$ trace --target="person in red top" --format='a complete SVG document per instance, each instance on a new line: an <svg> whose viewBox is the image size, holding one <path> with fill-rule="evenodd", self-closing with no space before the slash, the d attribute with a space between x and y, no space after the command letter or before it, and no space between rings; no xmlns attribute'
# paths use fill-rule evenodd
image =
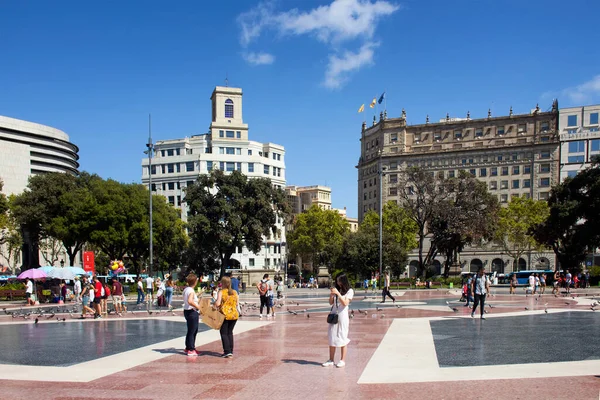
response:
<svg viewBox="0 0 600 400"><path fill-rule="evenodd" d="M102 310L101 309L102 294L104 290L102 284L96 275L93 279L94 283L94 309L96 313L94 317L96 319L101 317Z"/></svg>
<svg viewBox="0 0 600 400"><path fill-rule="evenodd" d="M112 279L112 283L113 287L112 294L113 304L115 308L116 313L120 316L122 315L122 304L123 290L122 285L115 276Z"/></svg>

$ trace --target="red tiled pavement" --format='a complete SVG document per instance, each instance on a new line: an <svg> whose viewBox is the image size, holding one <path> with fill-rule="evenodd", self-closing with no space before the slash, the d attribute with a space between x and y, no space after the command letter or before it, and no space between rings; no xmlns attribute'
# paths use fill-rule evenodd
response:
<svg viewBox="0 0 600 400"><path fill-rule="evenodd" d="M53 399L59 400L126 399L247 399L272 398L295 399L450 399L562 399L595 400L600 398L600 377L589 376L583 377L400 384L356 384L359 378L394 318L409 318L454 315L446 312L408 309L385 308L385 318L371 319L372 309L368 316L358 315L352 320L346 369L324 368L319 365L328 358L327 341L327 325L323 314L313 314L308 319L304 314L279 316L273 323L238 335L235 339L235 356L232 360L217 357L222 351L220 342L214 342L199 348L201 357L189 358L178 354L87 383L41 383L30 381L1 381L0 399L12 400ZM515 307L493 308L492 313L520 311L526 306L532 309L542 309L547 301L552 308L567 307L565 299L546 295L543 302L521 296L495 296L490 301L506 304L514 301ZM445 297L455 299L438 292L408 292L401 301ZM301 299L302 305L289 308L301 310L307 306ZM467 314L469 309L459 307L459 312Z"/></svg>

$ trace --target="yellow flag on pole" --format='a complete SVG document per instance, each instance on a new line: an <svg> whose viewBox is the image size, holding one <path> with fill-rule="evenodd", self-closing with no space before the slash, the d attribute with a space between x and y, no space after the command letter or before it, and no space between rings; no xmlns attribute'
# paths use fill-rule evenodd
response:
<svg viewBox="0 0 600 400"><path fill-rule="evenodd" d="M364 104L362 104L358 110L358 113L360 113L364 111Z"/></svg>
<svg viewBox="0 0 600 400"><path fill-rule="evenodd" d="M374 97L370 105L370 108L374 108L377 102L377 98L375 97Z"/></svg>

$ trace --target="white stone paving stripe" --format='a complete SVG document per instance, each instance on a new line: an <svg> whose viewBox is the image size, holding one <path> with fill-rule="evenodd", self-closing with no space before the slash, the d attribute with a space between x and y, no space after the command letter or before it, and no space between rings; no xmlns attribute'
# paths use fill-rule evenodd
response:
<svg viewBox="0 0 600 400"><path fill-rule="evenodd" d="M49 382L89 382L113 374L150 362L174 355L176 353L155 351L165 349L177 349L180 353L182 358L186 357L183 353L185 336L153 344L143 347L81 363L66 367L39 366L0 364L0 378L11 380L44 381ZM196 340L197 347L216 341L220 339L219 331L213 329L198 333ZM268 324L272 322L252 321L237 321L234 334L237 335ZM160 318L159 319L182 322L182 317Z"/></svg>
<svg viewBox="0 0 600 400"><path fill-rule="evenodd" d="M358 384L382 384L424 382L513 379L600 375L600 360L592 360L544 363L518 364L465 367L450 367L440 368L437 359L433 337L429 321L434 320L442 320L447 318L441 317L430 318L395 319L358 380ZM543 310L536 310L493 315L487 314L486 318L497 318L545 313ZM549 310L549 313L567 312L576 310ZM482 324L486 321L476 321Z"/></svg>

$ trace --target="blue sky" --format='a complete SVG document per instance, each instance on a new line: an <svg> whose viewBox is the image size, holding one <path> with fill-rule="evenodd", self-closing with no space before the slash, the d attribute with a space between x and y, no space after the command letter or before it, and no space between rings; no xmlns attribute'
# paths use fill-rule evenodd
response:
<svg viewBox="0 0 600 400"><path fill-rule="evenodd" d="M223 85L227 75L230 85L244 88L244 120L249 124L251 140L279 143L286 147L287 184L301 185L325 184L332 187L333 207L347 207L349 216L357 216L357 175L355 167L360 153L359 140L362 120L372 121L373 111L357 114L359 106L386 91L388 116L397 118L405 107L409 123L422 123L428 113L433 122L447 115L484 117L490 107L495 115L506 114L511 105L516 113L527 113L539 102L542 109L550 108L552 97L558 97L560 106L600 103L600 60L597 25L600 1L432 1L284 0L268 2L128 1L32 1L0 0L0 114L49 125L65 131L80 148L81 169L126 182L140 182L148 113L152 113L154 139L172 139L206 132L210 122L210 95L215 85Z"/></svg>

